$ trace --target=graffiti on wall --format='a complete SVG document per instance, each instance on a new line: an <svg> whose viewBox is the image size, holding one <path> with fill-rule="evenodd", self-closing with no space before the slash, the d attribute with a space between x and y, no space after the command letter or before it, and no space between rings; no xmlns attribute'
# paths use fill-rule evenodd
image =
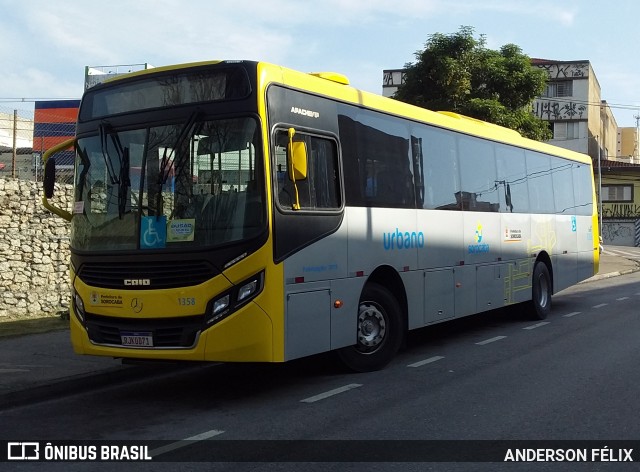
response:
<svg viewBox="0 0 640 472"><path fill-rule="evenodd" d="M398 86L405 83L406 75L403 70L383 70L383 86Z"/></svg>
<svg viewBox="0 0 640 472"><path fill-rule="evenodd" d="M640 205L631 203L625 204L611 204L603 206L602 215L606 218L636 218L640 217Z"/></svg>
<svg viewBox="0 0 640 472"><path fill-rule="evenodd" d="M582 63L558 64L559 63L548 64L536 64L536 66L542 69L547 73L548 79L577 78L587 78L589 74L589 64L586 62Z"/></svg>
<svg viewBox="0 0 640 472"><path fill-rule="evenodd" d="M632 226L628 223L622 223L615 222L603 224L602 234L604 241L610 244L613 244L617 241L622 240L626 240L633 237L633 230Z"/></svg>
<svg viewBox="0 0 640 472"><path fill-rule="evenodd" d="M563 100L555 101L552 99L546 100L535 100L533 107L533 112L538 118L549 121L570 120L577 120L586 119L588 114L588 108L584 103L580 103ZM564 63L536 64L537 67L545 71L549 80L580 78L588 78L589 74L589 62L581 63Z"/></svg>
<svg viewBox="0 0 640 472"><path fill-rule="evenodd" d="M573 102L560 102L548 100L536 100L533 105L533 113L539 118L546 120L552 120L556 121L561 120L573 120L586 118L587 110L587 106L586 105Z"/></svg>

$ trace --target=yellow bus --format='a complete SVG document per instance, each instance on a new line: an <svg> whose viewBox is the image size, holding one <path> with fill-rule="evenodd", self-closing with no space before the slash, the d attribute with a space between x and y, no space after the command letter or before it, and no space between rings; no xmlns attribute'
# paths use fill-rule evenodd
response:
<svg viewBox="0 0 640 472"><path fill-rule="evenodd" d="M333 73L303 73L263 62L219 61L155 68L120 77L86 90L82 99L75 138L47 151L44 206L70 221L71 339L76 353L123 358L245 362L282 362L332 350L354 371L379 370L394 357L409 330L517 303L541 320L550 312L552 294L596 274L598 267L598 229L591 161L588 156L523 138L516 132L455 114L430 111L352 88L345 76ZM74 202L69 212L52 202L56 152L73 146L75 153Z"/></svg>

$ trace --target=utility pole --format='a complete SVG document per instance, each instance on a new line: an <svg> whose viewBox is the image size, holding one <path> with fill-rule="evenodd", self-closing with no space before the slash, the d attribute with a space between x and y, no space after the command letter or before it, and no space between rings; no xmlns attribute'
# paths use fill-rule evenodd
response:
<svg viewBox="0 0 640 472"><path fill-rule="evenodd" d="M602 200L602 182L601 159L601 148L599 138L600 137L596 136L596 140L598 144L598 202L599 230L599 234L602 235L602 213L603 209Z"/></svg>
<svg viewBox="0 0 640 472"><path fill-rule="evenodd" d="M16 178L17 153L17 109L14 109L13 132L13 143L12 166L12 178Z"/></svg>
<svg viewBox="0 0 640 472"><path fill-rule="evenodd" d="M635 135L634 146L633 163L640 163L640 114L636 114L634 117L636 121L636 133Z"/></svg>

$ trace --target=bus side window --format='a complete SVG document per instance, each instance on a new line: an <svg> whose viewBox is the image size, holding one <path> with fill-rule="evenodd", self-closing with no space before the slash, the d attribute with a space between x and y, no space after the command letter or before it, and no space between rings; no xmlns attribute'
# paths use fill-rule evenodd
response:
<svg viewBox="0 0 640 472"><path fill-rule="evenodd" d="M531 213L544 214L549 214L554 213L555 209L554 198L553 183L551 173L551 160L550 156L532 151L526 151L526 161L528 181L528 186L530 202L530 209Z"/></svg>
<svg viewBox="0 0 640 472"><path fill-rule="evenodd" d="M496 166L493 147L488 141L466 136L461 136L458 141L459 147L459 157L461 165L461 188L460 197L464 210L490 212L499 212L499 200L498 196Z"/></svg>
<svg viewBox="0 0 640 472"><path fill-rule="evenodd" d="M460 179L458 163L456 142L453 134L447 131L429 128L416 128L413 132L416 137L412 139L420 139L421 145L419 158L422 162L423 182L424 186L422 208L428 209L461 210L461 202L459 202L460 188Z"/></svg>
<svg viewBox="0 0 640 472"><path fill-rule="evenodd" d="M293 141L306 141L308 159L307 166L307 179L296 181L301 210L327 210L340 208L342 204L341 199L337 146L334 140L321 137L307 135L297 132ZM290 165L287 161L287 135L284 131L278 133L276 138L275 159L275 167L278 201L281 207L286 210L292 209L295 198L295 190L292 179L289 179Z"/></svg>
<svg viewBox="0 0 640 472"><path fill-rule="evenodd" d="M529 210L529 198L527 182L527 174L525 158L525 152L523 149L505 145L497 145L496 150L497 178L496 182L500 204L500 211L508 213L527 213Z"/></svg>

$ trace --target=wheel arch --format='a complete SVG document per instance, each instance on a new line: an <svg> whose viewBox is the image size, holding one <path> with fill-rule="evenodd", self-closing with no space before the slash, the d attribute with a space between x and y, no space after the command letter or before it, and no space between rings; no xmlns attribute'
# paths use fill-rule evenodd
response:
<svg viewBox="0 0 640 472"><path fill-rule="evenodd" d="M406 337L408 329L408 303L406 289L402 280L397 270L388 265L384 265L376 268L368 278L366 283L376 283L385 287L389 290L398 302L401 310L403 325L403 340L406 340Z"/></svg>
<svg viewBox="0 0 640 472"><path fill-rule="evenodd" d="M552 263L549 254L545 251L541 251L537 256L534 265L540 262L544 263L547 267L551 281L551 293L553 294L555 293L554 282L554 276Z"/></svg>

